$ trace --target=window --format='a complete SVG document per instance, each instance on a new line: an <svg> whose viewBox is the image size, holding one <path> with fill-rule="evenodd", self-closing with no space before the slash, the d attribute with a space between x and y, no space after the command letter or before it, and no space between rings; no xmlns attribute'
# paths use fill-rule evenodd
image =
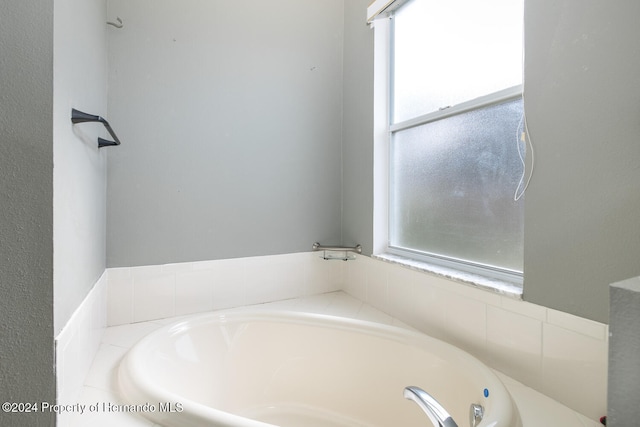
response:
<svg viewBox="0 0 640 427"><path fill-rule="evenodd" d="M382 37L376 21L376 53L386 52L385 86L386 112L386 138L388 162L387 252L521 283L523 256L524 201L520 193L524 169L522 78L522 38L523 0L410 0L397 7L381 27ZM381 68L377 59L376 74Z"/></svg>

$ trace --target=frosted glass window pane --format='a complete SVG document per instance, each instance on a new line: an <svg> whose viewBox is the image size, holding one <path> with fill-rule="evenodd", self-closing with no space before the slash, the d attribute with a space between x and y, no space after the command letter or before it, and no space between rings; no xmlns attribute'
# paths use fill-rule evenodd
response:
<svg viewBox="0 0 640 427"><path fill-rule="evenodd" d="M487 107L401 131L395 134L392 140L390 226L390 245L506 269L521 272L523 260L523 198L515 202L514 195L523 171L517 148L519 143L518 129L522 115L522 99Z"/></svg>
<svg viewBox="0 0 640 427"><path fill-rule="evenodd" d="M523 2L515 0L414 0L400 8L394 18L394 80L393 121L396 123L501 90L522 83L522 54Z"/></svg>

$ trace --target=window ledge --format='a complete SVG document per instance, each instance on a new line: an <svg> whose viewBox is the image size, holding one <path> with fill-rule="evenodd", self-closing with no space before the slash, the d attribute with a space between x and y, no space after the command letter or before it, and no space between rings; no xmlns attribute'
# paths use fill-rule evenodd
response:
<svg viewBox="0 0 640 427"><path fill-rule="evenodd" d="M515 284L507 281L483 276L437 265L423 261L420 261L389 253L373 254L371 257L382 261L407 267L417 271L429 273L461 283L491 292L516 299L521 300L523 292L521 286Z"/></svg>

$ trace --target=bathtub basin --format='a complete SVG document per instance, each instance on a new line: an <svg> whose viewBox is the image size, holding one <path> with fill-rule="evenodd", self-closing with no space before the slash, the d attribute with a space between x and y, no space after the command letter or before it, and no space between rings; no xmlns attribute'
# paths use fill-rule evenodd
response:
<svg viewBox="0 0 640 427"><path fill-rule="evenodd" d="M483 405L484 415L478 427L521 427L520 417L510 395L495 374L477 359L455 347L420 333L374 323L329 316L289 312L239 311L198 316L160 329L145 337L128 352L118 370L118 384L127 404L139 406L130 409L164 426L267 427L423 427L432 425L420 407L402 396L405 386L418 386L433 396L450 414L460 427L470 426L469 411L471 404Z"/></svg>

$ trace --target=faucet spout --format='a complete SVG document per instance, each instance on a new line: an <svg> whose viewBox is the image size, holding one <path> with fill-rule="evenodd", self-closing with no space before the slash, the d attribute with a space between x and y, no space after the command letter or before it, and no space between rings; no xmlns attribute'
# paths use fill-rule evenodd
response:
<svg viewBox="0 0 640 427"><path fill-rule="evenodd" d="M421 388L413 386L409 386L404 389L404 397L415 402L426 414L435 427L459 427L447 411L437 402L435 398Z"/></svg>

